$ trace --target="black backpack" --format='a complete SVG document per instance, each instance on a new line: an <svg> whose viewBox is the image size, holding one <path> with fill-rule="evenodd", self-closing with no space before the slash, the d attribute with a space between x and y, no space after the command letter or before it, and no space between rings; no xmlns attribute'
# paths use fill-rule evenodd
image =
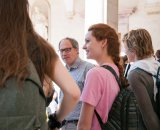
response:
<svg viewBox="0 0 160 130"><path fill-rule="evenodd" d="M136 100L134 93L130 90L123 87L122 87L119 79L116 73L112 67L105 65L101 66L103 67L111 72L115 77L120 87L120 91L118 95L113 103L113 104L109 113L107 122L105 123L103 123L101 118L95 109L95 113L97 117L100 124L102 130L137 130L138 128L140 117L140 113L137 101Z"/></svg>

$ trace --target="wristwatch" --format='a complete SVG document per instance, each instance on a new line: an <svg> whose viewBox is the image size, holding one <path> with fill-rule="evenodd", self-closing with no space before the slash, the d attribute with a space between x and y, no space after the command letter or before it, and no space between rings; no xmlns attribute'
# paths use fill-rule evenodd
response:
<svg viewBox="0 0 160 130"><path fill-rule="evenodd" d="M66 120L64 120L61 122L58 121L56 116L56 112L53 114L49 115L49 118L48 125L50 129L58 128L59 129L60 128L65 124Z"/></svg>

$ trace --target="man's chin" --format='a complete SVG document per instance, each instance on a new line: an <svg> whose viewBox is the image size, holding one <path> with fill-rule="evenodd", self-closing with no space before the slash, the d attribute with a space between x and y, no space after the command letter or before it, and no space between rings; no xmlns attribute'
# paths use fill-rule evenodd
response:
<svg viewBox="0 0 160 130"><path fill-rule="evenodd" d="M65 64L69 64L71 63L66 60L63 60Z"/></svg>

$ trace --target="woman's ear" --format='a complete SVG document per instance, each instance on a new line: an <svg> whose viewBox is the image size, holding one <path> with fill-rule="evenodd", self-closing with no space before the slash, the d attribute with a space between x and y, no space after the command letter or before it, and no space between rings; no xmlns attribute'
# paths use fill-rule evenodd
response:
<svg viewBox="0 0 160 130"><path fill-rule="evenodd" d="M103 49L106 45L107 47L107 39L103 39L105 40L102 40L102 47Z"/></svg>

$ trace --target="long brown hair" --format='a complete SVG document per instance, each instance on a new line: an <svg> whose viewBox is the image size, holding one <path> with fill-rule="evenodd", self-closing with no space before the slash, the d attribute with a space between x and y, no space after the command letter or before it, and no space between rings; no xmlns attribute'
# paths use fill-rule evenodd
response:
<svg viewBox="0 0 160 130"><path fill-rule="evenodd" d="M28 59L30 58L35 66L40 78L40 79L42 83L45 78L45 74L49 76L50 78L54 66L55 65L51 64L51 59L53 58L57 59L57 55L54 50L48 42L43 39L43 38L36 34L33 28L32 23L29 16L28 9L28 0L0 0L0 19L1 17L0 24L0 86L4 86L3 85L6 80L12 76L16 76L19 80L23 80L28 76L29 72L27 71ZM31 43L38 47L38 51L36 52L34 57L31 56L33 52L29 51L28 47L29 49L31 38L34 42ZM39 59L40 65L36 62L37 56Z"/></svg>
<svg viewBox="0 0 160 130"><path fill-rule="evenodd" d="M28 4L26 0L0 0L0 19L1 17L0 24L0 72L1 70L0 77L0 85L1 87L6 80L7 79L12 76L16 76L20 79L24 79L28 74L26 69L28 60L27 56L26 45L26 36L25 38L26 30L26 21L27 17L26 16L28 15L27 8Z"/></svg>
<svg viewBox="0 0 160 130"><path fill-rule="evenodd" d="M42 84L43 84L43 80L44 81L46 76L45 76L46 74L48 78L51 77L52 77L53 69L54 71L54 67L55 63L54 65L52 61L53 59L55 60L54 64L58 58L58 57L55 51L51 45L45 40L40 36L33 32L30 32L28 35L28 40L27 44L29 58L30 58L35 66L39 76ZM47 83L47 80L46 81Z"/></svg>
<svg viewBox="0 0 160 130"><path fill-rule="evenodd" d="M118 36L116 32L113 28L106 24L100 23L99 24L95 24L89 27L88 31L92 31L92 35L96 38L97 41L101 41L102 40L107 39L107 49L106 47L108 55L111 56L115 64L118 68L119 69L120 77L122 84L126 86L126 80L124 79L123 72L124 72L123 67L120 63L120 44Z"/></svg>
<svg viewBox="0 0 160 130"><path fill-rule="evenodd" d="M28 14L27 23L27 29L26 27L27 33L27 50L29 58L31 59L37 71L40 78L41 83L43 84L44 80L47 82L48 80L48 78L52 77L54 70L55 63L58 58L58 56L54 49L48 41L47 41L35 32L33 25L30 18L29 19L29 15ZM53 58L55 62L53 64Z"/></svg>

